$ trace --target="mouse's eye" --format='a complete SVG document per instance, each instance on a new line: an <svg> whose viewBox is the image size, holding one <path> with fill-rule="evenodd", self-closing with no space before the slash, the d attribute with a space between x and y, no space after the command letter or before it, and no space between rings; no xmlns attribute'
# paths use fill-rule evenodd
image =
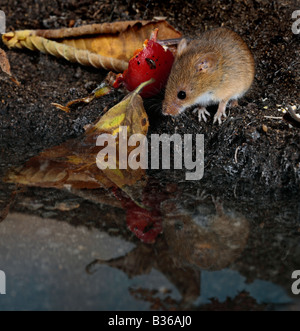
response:
<svg viewBox="0 0 300 331"><path fill-rule="evenodd" d="M178 92L178 93L177 97L182 100L186 98L186 92L185 91L182 91Z"/></svg>

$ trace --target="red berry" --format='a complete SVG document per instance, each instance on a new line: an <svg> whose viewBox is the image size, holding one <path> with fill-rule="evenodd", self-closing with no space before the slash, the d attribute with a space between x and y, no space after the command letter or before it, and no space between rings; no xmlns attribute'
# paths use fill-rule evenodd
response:
<svg viewBox="0 0 300 331"><path fill-rule="evenodd" d="M135 52L134 56L130 59L128 69L122 74L118 75L114 85L115 88L119 87L120 83L123 82L126 88L130 91L135 90L140 84L152 78L156 81L155 82L145 87L141 93L141 97L150 97L159 93L165 86L174 61L174 56L170 50L166 49L156 42L157 30L150 41L146 40L144 44L144 48Z"/></svg>

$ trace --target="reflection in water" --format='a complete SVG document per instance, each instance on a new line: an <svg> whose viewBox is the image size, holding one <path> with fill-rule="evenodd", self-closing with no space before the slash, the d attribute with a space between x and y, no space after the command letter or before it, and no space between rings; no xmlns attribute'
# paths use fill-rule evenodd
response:
<svg viewBox="0 0 300 331"><path fill-rule="evenodd" d="M154 268L160 271L173 283L182 295L182 302L193 302L200 294L200 287L201 269L218 270L226 267L237 259L246 246L249 230L248 222L243 216L237 215L233 212L225 212L220 201L213 199L215 207L208 205L207 201L199 202L197 208L194 212L190 212L182 207L180 200L167 200L161 204L163 219L163 234L154 245L139 245L133 250L124 256L106 261L97 260L88 265L87 272L92 273L96 264L105 264L123 271L131 278L138 275L147 274ZM137 293L131 290L136 295Z"/></svg>
<svg viewBox="0 0 300 331"><path fill-rule="evenodd" d="M178 260L180 260L182 265L189 264L204 269L216 270L224 268L234 261L242 252L246 245L249 232L248 221L242 216L236 214L232 211L226 214L220 201L213 199L216 208L216 212L209 210L207 204L199 204L193 214L181 208L176 203L168 202L164 204L164 230L166 241L169 247Z"/></svg>
<svg viewBox="0 0 300 331"><path fill-rule="evenodd" d="M143 212L123 196L106 190L91 190L69 191L24 188L24 192L13 193L15 188L4 185L0 191L0 208L4 217L10 205L13 212L19 212L66 221L70 224L99 229L111 236L117 236L135 245L132 250L119 256L112 248L113 252L109 257L119 257L109 259L96 249L91 259L102 257L87 266L88 273L97 272L92 280L101 283L104 279L96 276L108 270L104 268L98 269L100 264L112 267L112 274L117 276L116 269L121 270L131 279L124 285L124 292L129 293L133 298L151 303L152 309L186 309L195 307L209 309L225 309L235 304L245 308L265 309L264 300L282 304L288 302L278 289L267 284L278 284L290 295L290 273L299 267L299 213L297 196L293 201L280 198L274 201L266 196L251 198L239 194L239 200L233 200L231 192L223 206L219 199L203 195L199 197L196 193L199 189L180 183L161 183L149 180L146 187L141 191L140 200L147 208ZM165 287L155 286L149 289L149 281L155 272L171 283ZM279 300L266 294L259 300L257 293L278 293ZM118 300L114 287L107 289L114 300ZM268 282L260 284L258 291L257 278ZM215 297L212 307L207 300L211 297ZM223 274L224 270L233 271L237 274ZM89 257L83 261L82 266L88 265ZM225 288L222 292L212 286ZM232 279L235 286L229 285ZM62 224L58 223L57 232Z"/></svg>
<svg viewBox="0 0 300 331"><path fill-rule="evenodd" d="M247 291L240 291L232 297L228 297L224 300L219 300L218 296L213 296L209 298L209 302L201 305L196 309L203 311L235 311L233 310L240 311L251 311L255 309L256 311L265 310L268 304L262 303L257 303L256 299L251 296ZM156 310L191 310L192 306L185 303L179 302L173 299L169 295L165 298L161 298L157 296L157 290L152 290L144 289L138 288L140 289L130 289L130 292L136 299L146 301L151 303L151 309Z"/></svg>

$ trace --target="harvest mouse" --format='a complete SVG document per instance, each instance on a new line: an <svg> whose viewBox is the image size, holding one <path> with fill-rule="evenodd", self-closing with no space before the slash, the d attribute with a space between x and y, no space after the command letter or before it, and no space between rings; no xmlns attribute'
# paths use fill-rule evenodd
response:
<svg viewBox="0 0 300 331"><path fill-rule="evenodd" d="M214 122L222 123L222 116L226 117L226 106L231 99L234 102L245 94L250 87L254 79L255 67L254 59L248 47L241 37L231 30L224 28L220 28L205 32L200 39L193 40L188 44L187 39L182 39L178 45L176 58L174 63L167 84L163 104L163 114L168 115L176 116L180 114L188 108L195 105L199 105L198 109L199 121L202 119L206 122L206 115L210 115L205 107L211 104L219 104L217 113L214 118Z"/></svg>

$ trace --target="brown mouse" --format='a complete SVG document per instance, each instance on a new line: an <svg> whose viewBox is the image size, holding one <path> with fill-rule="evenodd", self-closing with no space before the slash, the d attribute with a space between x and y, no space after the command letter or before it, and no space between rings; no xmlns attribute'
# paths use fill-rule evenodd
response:
<svg viewBox="0 0 300 331"><path fill-rule="evenodd" d="M188 44L186 39L181 40L178 46L176 58L174 63L167 84L163 104L163 114L168 115L176 116L180 114L188 108L195 105L199 105L198 109L199 121L203 118L206 122L206 115L210 115L207 111L205 107L211 104L219 104L218 110L214 118L214 124L217 120L221 124L222 120L222 116L226 117L226 106L230 100L235 101L243 96L248 90L253 82L255 70L255 65L253 56L246 44L238 34L226 28L220 28L203 33L199 39L193 40Z"/></svg>

